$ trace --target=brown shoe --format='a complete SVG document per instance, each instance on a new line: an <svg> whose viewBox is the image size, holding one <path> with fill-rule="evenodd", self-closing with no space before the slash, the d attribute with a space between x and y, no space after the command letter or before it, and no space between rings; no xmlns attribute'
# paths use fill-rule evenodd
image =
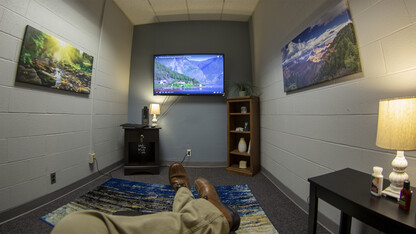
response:
<svg viewBox="0 0 416 234"><path fill-rule="evenodd" d="M176 193L180 187L187 187L189 190L190 188L188 177L186 172L183 166L179 163L176 162L172 164L169 169L169 180L171 185Z"/></svg>
<svg viewBox="0 0 416 234"><path fill-rule="evenodd" d="M228 222L230 227L230 231L235 231L239 228L240 222L240 217L238 213L234 210L221 202L217 191L214 186L205 179L203 178L199 178L194 181L195 188L200 198L204 198L210 202L220 210L224 215Z"/></svg>

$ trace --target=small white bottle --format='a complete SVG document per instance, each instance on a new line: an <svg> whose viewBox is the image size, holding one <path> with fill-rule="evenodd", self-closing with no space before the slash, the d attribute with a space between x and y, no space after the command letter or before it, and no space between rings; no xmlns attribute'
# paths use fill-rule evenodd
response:
<svg viewBox="0 0 416 234"><path fill-rule="evenodd" d="M371 194L372 194L376 196L381 196L382 191L383 187L383 176L382 174L383 168L376 166L374 167L373 168L373 172L371 180L371 190L370 188Z"/></svg>

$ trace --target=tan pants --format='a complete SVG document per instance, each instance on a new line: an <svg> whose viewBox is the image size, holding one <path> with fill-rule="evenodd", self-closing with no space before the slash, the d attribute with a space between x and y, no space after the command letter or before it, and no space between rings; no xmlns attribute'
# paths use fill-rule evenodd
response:
<svg viewBox="0 0 416 234"><path fill-rule="evenodd" d="M180 188L175 196L173 206L173 212L162 212L148 215L134 216L124 216L110 215L91 210L79 211L68 215L58 223L52 231L52 234L65 233L71 234L84 233L88 234L99 233L158 233L164 234L173 233L228 233L230 228L228 223L222 212L208 201L204 199L195 199L190 190L185 187Z"/></svg>

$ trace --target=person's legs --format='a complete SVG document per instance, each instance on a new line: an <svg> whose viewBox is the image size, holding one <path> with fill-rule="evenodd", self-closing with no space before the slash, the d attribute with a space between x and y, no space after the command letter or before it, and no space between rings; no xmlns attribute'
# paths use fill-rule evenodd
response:
<svg viewBox="0 0 416 234"><path fill-rule="evenodd" d="M76 212L67 216L60 222L56 225L51 234L82 233L96 234L111 233L141 233L145 234L160 233L228 233L229 226L227 221L218 209L205 199L193 199L193 195L188 188L180 188L176 196L175 196L177 212L162 212L149 215L135 216L125 216L105 214L97 211L84 211ZM179 202L184 201L186 202L183 204ZM177 196L181 198L176 200Z"/></svg>
<svg viewBox="0 0 416 234"><path fill-rule="evenodd" d="M180 214L180 223L181 225L179 233L227 233L230 231L229 224L223 213L212 204L208 201L204 199L195 199L191 191L187 188L180 188L177 192L174 202L173 207L173 214Z"/></svg>
<svg viewBox="0 0 416 234"><path fill-rule="evenodd" d="M171 185L177 194L176 194L173 206L173 212L181 213L184 227L194 233L198 232L203 233L228 233L230 229L228 221L222 212L210 202L205 199L195 199L190 190L189 180L186 172L183 166L179 163L175 163L170 166L169 175L169 180Z"/></svg>
<svg viewBox="0 0 416 234"><path fill-rule="evenodd" d="M200 198L206 199L208 201L219 210L223 213L224 217L226 218L229 225L229 230L231 231L235 231L239 228L240 222L240 217L238 213L237 212L221 202L217 191L214 186L205 179L203 178L197 178L194 183L195 187L196 190Z"/></svg>
<svg viewBox="0 0 416 234"><path fill-rule="evenodd" d="M194 197L189 189L189 182L185 171L181 164L173 164L170 169L169 177L170 182L176 193L173 208L173 212L165 212L148 215L136 216L124 216L110 215L95 211L84 211L76 212L67 216L53 229L52 233L148 233L228 233L230 229L229 223L222 212L208 200L202 199L194 199Z"/></svg>

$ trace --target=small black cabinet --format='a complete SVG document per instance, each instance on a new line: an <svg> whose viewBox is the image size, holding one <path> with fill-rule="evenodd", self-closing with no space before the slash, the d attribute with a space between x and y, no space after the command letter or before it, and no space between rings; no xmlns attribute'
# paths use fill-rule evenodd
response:
<svg viewBox="0 0 416 234"><path fill-rule="evenodd" d="M124 140L124 159L125 163L124 168L124 174L129 175L144 172L155 174L159 174L160 163L159 162L159 132L160 128L153 128L131 125L124 124L123 127L125 133Z"/></svg>

